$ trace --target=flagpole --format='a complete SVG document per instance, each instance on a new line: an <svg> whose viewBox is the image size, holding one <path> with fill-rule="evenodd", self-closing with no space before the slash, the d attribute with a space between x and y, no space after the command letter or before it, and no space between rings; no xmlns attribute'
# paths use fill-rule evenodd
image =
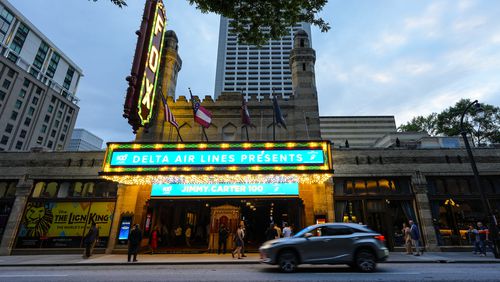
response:
<svg viewBox="0 0 500 282"><path fill-rule="evenodd" d="M196 118L196 114L194 105L194 100L191 89L189 87L188 89L190 94L191 100L193 111L193 116L194 120ZM206 140L206 142L209 142L208 139L207 135L205 131L205 129L200 123L200 126L202 129L203 134Z"/></svg>
<svg viewBox="0 0 500 282"><path fill-rule="evenodd" d="M249 138L248 127L249 126L245 125L246 134L247 140L247 142L249 142Z"/></svg>
<svg viewBox="0 0 500 282"><path fill-rule="evenodd" d="M276 116L275 111L276 111L274 103L275 95L274 88L272 88L273 98L272 105L273 103L273 141L276 141L275 131L277 130L275 128L276 124Z"/></svg>
<svg viewBox="0 0 500 282"><path fill-rule="evenodd" d="M178 136L182 143L184 142L180 133L179 128L176 127L177 132Z"/></svg>

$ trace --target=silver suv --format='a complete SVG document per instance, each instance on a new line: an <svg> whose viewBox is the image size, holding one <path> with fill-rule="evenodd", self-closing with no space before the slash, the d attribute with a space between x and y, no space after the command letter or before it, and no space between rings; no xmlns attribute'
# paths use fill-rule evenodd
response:
<svg viewBox="0 0 500 282"><path fill-rule="evenodd" d="M283 272L294 272L299 264L345 264L358 269L363 272L373 272L376 268L376 264L387 259L389 252L385 245L385 240L384 236L361 225L348 223L329 223L325 224L320 224L307 227L290 238L283 238L267 241L260 248L261 262L274 265L278 265Z"/></svg>

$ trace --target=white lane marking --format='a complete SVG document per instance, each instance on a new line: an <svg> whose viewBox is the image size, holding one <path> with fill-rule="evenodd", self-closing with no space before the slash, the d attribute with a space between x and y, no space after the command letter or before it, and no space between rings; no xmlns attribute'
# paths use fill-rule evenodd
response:
<svg viewBox="0 0 500 282"><path fill-rule="evenodd" d="M32 274L34 275L28 274L13 274L11 275L0 275L0 277L10 278L15 277L66 277L70 275L58 274L45 274L47 275L41 274Z"/></svg>

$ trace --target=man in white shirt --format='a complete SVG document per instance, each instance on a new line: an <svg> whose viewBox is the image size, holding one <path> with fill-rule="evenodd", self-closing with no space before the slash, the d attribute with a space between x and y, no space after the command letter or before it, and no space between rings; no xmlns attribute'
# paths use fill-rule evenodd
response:
<svg viewBox="0 0 500 282"><path fill-rule="evenodd" d="M289 223L284 223L285 228L284 226L282 233L283 233L283 237L285 238L289 238L291 237L291 233L292 233L291 229L288 224Z"/></svg>

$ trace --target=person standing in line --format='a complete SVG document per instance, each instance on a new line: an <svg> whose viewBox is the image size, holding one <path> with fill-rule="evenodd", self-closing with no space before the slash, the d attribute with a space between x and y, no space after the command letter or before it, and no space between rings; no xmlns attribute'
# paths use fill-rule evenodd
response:
<svg viewBox="0 0 500 282"><path fill-rule="evenodd" d="M482 222L478 222L477 224L477 228L479 237L479 244L480 252L480 256L486 256L486 243L488 240L489 231L487 227L482 224Z"/></svg>
<svg viewBox="0 0 500 282"><path fill-rule="evenodd" d="M266 240L273 240L277 238L278 236L278 234L275 228L273 227L275 227L274 223L271 223L269 227L266 231L265 234Z"/></svg>
<svg viewBox="0 0 500 282"><path fill-rule="evenodd" d="M274 227L276 229L277 235L276 239L279 238L281 238L282 235L281 228L275 224Z"/></svg>
<svg viewBox="0 0 500 282"><path fill-rule="evenodd" d="M178 246L180 246L182 241L182 229L180 225L179 224L177 228L176 228L174 232L175 238L175 244Z"/></svg>
<svg viewBox="0 0 500 282"><path fill-rule="evenodd" d="M292 231L288 224L289 223L285 223L284 225L283 232L283 237L286 238L290 238L292 233Z"/></svg>
<svg viewBox="0 0 500 282"><path fill-rule="evenodd" d="M238 259L242 259L241 254L241 250L243 247L243 225L242 227L241 223L236 232L235 242L236 246L235 250L232 252L232 256L234 259L236 254Z"/></svg>
<svg viewBox="0 0 500 282"><path fill-rule="evenodd" d="M133 255L133 262L137 262L137 255L141 240L142 240L142 232L139 227L139 224L136 224L130 232L128 238L128 262L131 262L131 258Z"/></svg>
<svg viewBox="0 0 500 282"><path fill-rule="evenodd" d="M246 257L245 252L245 243L246 237L247 235L245 222L243 220L239 222L241 223L240 224L242 229L242 238L243 242L241 250L241 255L242 257Z"/></svg>
<svg viewBox="0 0 500 282"><path fill-rule="evenodd" d="M409 220L410 230L410 235L411 239L416 251L415 256L419 256L424 253L422 253L420 247L420 235L419 230L417 225L413 220Z"/></svg>
<svg viewBox="0 0 500 282"><path fill-rule="evenodd" d="M406 254L408 255L412 255L412 240L410 232L410 228L405 224L407 223L403 223L402 233L405 244Z"/></svg>
<svg viewBox="0 0 500 282"><path fill-rule="evenodd" d="M152 255L157 252L158 243L159 235L159 231L157 226L155 226L152 231L150 235L149 241L151 250L151 255Z"/></svg>
<svg viewBox="0 0 500 282"><path fill-rule="evenodd" d="M91 226L86 236L84 237L85 251L83 258L87 259L88 258L92 255L95 244L98 242L99 238L99 230L95 222L92 222Z"/></svg>
<svg viewBox="0 0 500 282"><path fill-rule="evenodd" d="M191 240L192 230L190 226L191 225L187 225L186 227L185 234L185 238L186 246L191 247L190 240Z"/></svg>
<svg viewBox="0 0 500 282"><path fill-rule="evenodd" d="M477 229L471 224L470 224L467 232L469 243L469 244L473 246L473 253L474 255L479 254L481 253L480 246L480 242L479 233Z"/></svg>
<svg viewBox="0 0 500 282"><path fill-rule="evenodd" d="M226 224L222 223L219 228L218 249L217 254L220 254L222 249L223 254L226 254L227 248L227 239L229 234L229 230L228 229L225 225Z"/></svg>

